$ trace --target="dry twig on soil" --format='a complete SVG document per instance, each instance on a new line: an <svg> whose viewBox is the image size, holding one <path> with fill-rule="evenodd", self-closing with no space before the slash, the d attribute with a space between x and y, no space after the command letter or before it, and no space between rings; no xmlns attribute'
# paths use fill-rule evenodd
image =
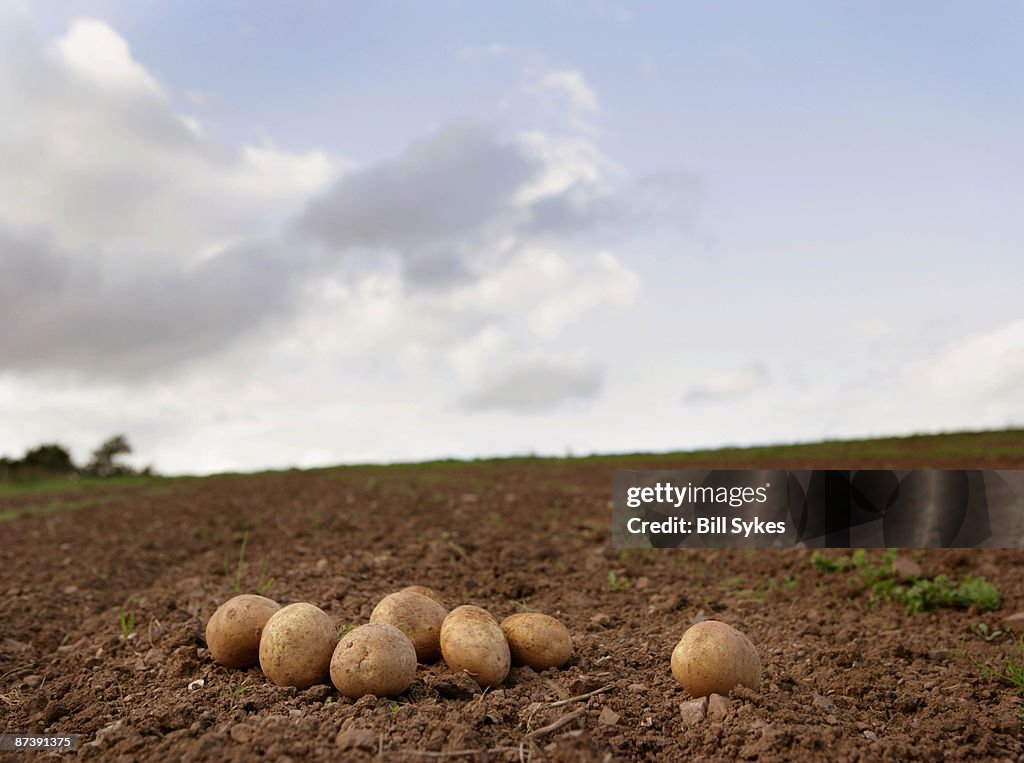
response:
<svg viewBox="0 0 1024 763"><path fill-rule="evenodd" d="M528 733L527 738L534 739L552 733L564 727L581 716L586 712L586 708L581 708L563 716L552 723Z"/></svg>

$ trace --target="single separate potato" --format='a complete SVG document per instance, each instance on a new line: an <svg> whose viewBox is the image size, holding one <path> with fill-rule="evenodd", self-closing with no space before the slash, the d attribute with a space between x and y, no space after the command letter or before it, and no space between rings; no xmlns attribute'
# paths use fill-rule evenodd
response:
<svg viewBox="0 0 1024 763"><path fill-rule="evenodd" d="M508 643L512 660L517 664L524 664L536 670L562 667L572 655L573 649L571 637L566 627L556 618L540 613L520 613L509 616L500 625Z"/></svg>
<svg viewBox="0 0 1024 763"><path fill-rule="evenodd" d="M259 661L264 674L276 685L303 688L328 681L331 659L338 640L337 630L331 618L319 608L309 603L295 603L281 609L272 615L264 627L259 649Z"/></svg>
<svg viewBox="0 0 1024 763"><path fill-rule="evenodd" d="M740 684L756 691L760 686L762 671L761 662L753 645L746 636L728 624L713 620L706 620L693 625L685 633L671 655L671 667L674 678L693 696L700 697L715 694L727 695L734 688Z"/></svg>
<svg viewBox="0 0 1024 763"><path fill-rule="evenodd" d="M447 604L444 598L436 591L428 587L417 585L407 587L401 590L405 591L417 593L435 601L447 610Z"/></svg>
<svg viewBox="0 0 1024 763"><path fill-rule="evenodd" d="M415 678L417 662L417 654L412 642L399 628L387 623L372 623L358 627L345 635L337 645L330 663L330 674L333 683L342 695L351 698L358 698L370 694L377 696L394 696L403 693Z"/></svg>
<svg viewBox="0 0 1024 763"><path fill-rule="evenodd" d="M483 688L493 687L502 683L509 672L511 661L509 647L501 628L493 616L484 609L464 604L449 613L442 625L440 635L441 650L446 663L453 672L466 671Z"/></svg>
<svg viewBox="0 0 1024 763"><path fill-rule="evenodd" d="M216 661L230 668L247 668L256 664L259 659L259 646L263 629L270 617L280 609L280 604L263 596L245 594L236 596L221 604L208 621L205 632L207 645L211 654Z"/></svg>
<svg viewBox="0 0 1024 763"><path fill-rule="evenodd" d="M419 593L407 589L402 591L388 595L377 604L370 616L370 623L387 623L400 629L409 639L415 648L417 659L421 662L434 662L440 655L440 628L449 611L435 601Z"/></svg>

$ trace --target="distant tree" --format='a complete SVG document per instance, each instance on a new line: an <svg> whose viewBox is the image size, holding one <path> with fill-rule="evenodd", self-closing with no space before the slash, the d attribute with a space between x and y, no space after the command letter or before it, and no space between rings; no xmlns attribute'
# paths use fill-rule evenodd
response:
<svg viewBox="0 0 1024 763"><path fill-rule="evenodd" d="M124 435L117 435L110 438L94 451L91 460L84 470L88 476L108 477L134 474L134 470L129 466L117 462L119 456L130 454L133 450Z"/></svg>
<svg viewBox="0 0 1024 763"><path fill-rule="evenodd" d="M58 444L43 444L27 451L19 464L27 470L47 472L55 474L73 474L77 469L68 450Z"/></svg>

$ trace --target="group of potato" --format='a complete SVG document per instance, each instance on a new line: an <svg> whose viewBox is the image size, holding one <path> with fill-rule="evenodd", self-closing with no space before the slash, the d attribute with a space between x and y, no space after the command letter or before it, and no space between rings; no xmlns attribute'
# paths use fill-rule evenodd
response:
<svg viewBox="0 0 1024 763"><path fill-rule="evenodd" d="M225 602L214 613L206 627L206 642L214 659L231 668L248 668L258 663L266 677L277 685L304 688L330 680L343 696L357 698L365 695L394 696L404 692L415 677L417 663L431 663L441 657L453 672L467 672L482 688L497 686L504 681L513 662L541 670L564 665L574 652L569 632L558 619L539 613L519 613L499 622L483 608L466 605L448 611L436 591L417 585L384 597L372 611L369 623L354 628L340 638L334 622L324 611L309 603L296 603L284 607L261 595L239 595Z"/></svg>

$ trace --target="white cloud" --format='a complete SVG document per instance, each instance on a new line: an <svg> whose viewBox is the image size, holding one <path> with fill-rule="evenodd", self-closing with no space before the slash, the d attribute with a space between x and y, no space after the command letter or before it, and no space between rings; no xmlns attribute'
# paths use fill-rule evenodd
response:
<svg viewBox="0 0 1024 763"><path fill-rule="evenodd" d="M161 87L143 66L133 59L127 42L103 22L92 19L80 19L73 22L67 34L54 43L54 52L69 69L102 86L120 90L140 89L152 93L161 93Z"/></svg>
<svg viewBox="0 0 1024 763"><path fill-rule="evenodd" d="M288 152L272 145L232 147L210 141L196 116L175 113L164 89L142 63L135 59L127 42L102 20L79 19L51 45L36 40L25 18L11 14L0 23L0 44L4 47L6 64L0 72L0 111L6 115L0 134L0 156L4 156L4 171L0 176L0 226L26 234L40 234L69 252L84 251L110 259L131 270L147 270L138 252L179 262L195 257L198 251L216 242L269 231L336 176L343 164L322 151Z"/></svg>
<svg viewBox="0 0 1024 763"><path fill-rule="evenodd" d="M925 371L927 380L937 393L945 397L966 397L982 400L987 398L1015 396L1024 400L1024 320L1017 320L993 330L970 337L949 347L927 365Z"/></svg>
<svg viewBox="0 0 1024 763"><path fill-rule="evenodd" d="M596 91L590 86L582 72L578 70L567 69L551 71L543 75L539 81L539 86L554 92L566 99L569 106L573 111L584 113L592 113L598 111L598 99Z"/></svg>
<svg viewBox="0 0 1024 763"><path fill-rule="evenodd" d="M0 157L0 322L18 329L0 334L0 416L8 433L2 447L48 439L51 431L67 432L80 458L105 435L126 430L143 460L172 471L496 451L473 427L448 427L484 411L516 420L522 411L562 417L600 402L608 357L600 337L579 341L589 322L634 304L642 282L609 236L663 211L647 209L645 181L633 182L601 150L593 134L560 134L519 124L505 134L485 124L455 121L413 142L393 158L355 169L323 150L218 143L203 126L204 91L183 96L195 113L179 113L172 103L175 84L159 81L118 33L102 20L79 20L55 41L39 40L18 16L0 25L0 43L11 66L0 67ZM544 75L542 90L574 115L594 115L600 100L581 72L564 68ZM527 447L535 436L526 425L496 450Z"/></svg>

